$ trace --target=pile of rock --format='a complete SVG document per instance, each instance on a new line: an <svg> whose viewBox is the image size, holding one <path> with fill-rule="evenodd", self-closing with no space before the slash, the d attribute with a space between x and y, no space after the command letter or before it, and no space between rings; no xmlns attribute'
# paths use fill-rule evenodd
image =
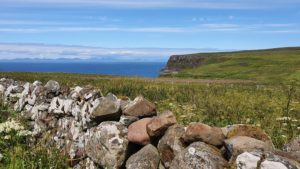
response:
<svg viewBox="0 0 300 169"><path fill-rule="evenodd" d="M155 104L140 96L132 100L126 97L119 98L112 94L102 96L101 92L90 88L76 87L71 89L60 86L58 82L50 81L43 87L42 82L26 83L2 78L0 82L0 92L5 103L14 106L15 110L21 111L31 124L34 138L39 139L48 134L47 144L53 144L63 152L70 160L70 166L76 169L84 168L89 169L103 168L152 169L162 168L179 169L222 169L227 168L250 169L289 169L300 168L300 137L285 146L283 151L275 149L269 136L262 129L248 125L233 125L222 128L213 127L200 123L194 123L184 126L176 123L176 119L172 112L168 111L161 113L157 113Z"/></svg>

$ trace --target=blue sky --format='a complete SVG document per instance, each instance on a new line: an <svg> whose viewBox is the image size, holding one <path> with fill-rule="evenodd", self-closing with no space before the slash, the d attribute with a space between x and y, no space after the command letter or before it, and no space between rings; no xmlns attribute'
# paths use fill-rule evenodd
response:
<svg viewBox="0 0 300 169"><path fill-rule="evenodd" d="M144 0L0 0L0 57L13 58L22 57L21 52L31 57L40 57L67 56L62 48L72 48L82 49L76 54L72 54L79 57L108 55L107 51L111 51L111 55L125 55L139 55L134 52L139 48L139 52L143 51L145 56L157 54L157 50L161 49L164 56L171 54L193 52L225 50L255 49L294 46L300 46L300 0L172 0L153 0L148 2ZM89 47L105 48L106 53L92 53ZM48 45L50 50L46 54L43 48ZM7 47L13 45L13 50ZM59 45L59 49L53 48Z"/></svg>

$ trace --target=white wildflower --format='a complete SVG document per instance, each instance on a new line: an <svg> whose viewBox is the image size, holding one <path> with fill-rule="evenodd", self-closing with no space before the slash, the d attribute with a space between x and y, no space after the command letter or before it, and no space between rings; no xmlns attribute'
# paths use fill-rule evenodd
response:
<svg viewBox="0 0 300 169"><path fill-rule="evenodd" d="M284 121L291 120L291 118L289 117L280 117L275 119L278 121Z"/></svg>
<svg viewBox="0 0 300 169"><path fill-rule="evenodd" d="M32 132L27 130L22 130L18 132L17 135L20 136L27 136L32 135Z"/></svg>
<svg viewBox="0 0 300 169"><path fill-rule="evenodd" d="M9 135L7 135L3 138L6 140L12 139L11 138L11 136Z"/></svg>
<svg viewBox="0 0 300 169"><path fill-rule="evenodd" d="M9 120L3 123L0 123L0 133L8 134L13 131L16 131L18 136L24 136L31 135L31 132L26 130L25 129L21 124L13 119L9 119Z"/></svg>
<svg viewBox="0 0 300 169"><path fill-rule="evenodd" d="M247 118L246 121L246 123L250 123L251 119L250 121L250 118Z"/></svg>

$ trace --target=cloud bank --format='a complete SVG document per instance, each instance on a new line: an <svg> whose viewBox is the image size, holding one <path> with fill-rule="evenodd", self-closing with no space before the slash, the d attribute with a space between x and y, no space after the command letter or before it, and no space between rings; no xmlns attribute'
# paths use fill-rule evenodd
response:
<svg viewBox="0 0 300 169"><path fill-rule="evenodd" d="M151 62L158 61L166 61L170 55L179 54L185 54L201 52L207 52L220 51L217 49L175 49L169 48L105 48L95 47L73 46L56 45L34 44L26 44L4 43L0 43L0 60L5 61L3 60L34 59L38 59L56 60L65 59L80 60L113 62L120 61L128 61L132 62L143 61Z"/></svg>

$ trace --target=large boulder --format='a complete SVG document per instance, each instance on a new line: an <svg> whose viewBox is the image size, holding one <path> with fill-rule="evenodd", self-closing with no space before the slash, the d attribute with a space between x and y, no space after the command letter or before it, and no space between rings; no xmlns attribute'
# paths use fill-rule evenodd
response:
<svg viewBox="0 0 300 169"><path fill-rule="evenodd" d="M236 136L234 137L233 137L224 141L225 143L226 154L228 158L229 159L233 157L233 158L237 155L246 151L250 151L258 149L259 150L263 150L267 151L269 150L273 150L273 145L270 145L269 143L249 137L245 136Z"/></svg>
<svg viewBox="0 0 300 169"><path fill-rule="evenodd" d="M155 104L152 103L146 99L141 96L138 97L134 99L135 100L126 105L123 112L124 115L140 117L148 117L155 116L156 114L156 109Z"/></svg>
<svg viewBox="0 0 300 169"><path fill-rule="evenodd" d="M148 135L146 127L149 122L150 122L152 118L144 118L135 122L130 125L129 124L128 131L128 139L130 142L142 145L146 145L150 143L150 136Z"/></svg>
<svg viewBox="0 0 300 169"><path fill-rule="evenodd" d="M205 143L219 147L223 145L223 141L225 140L225 137L221 129L219 128L211 127L205 124L201 123L193 123L189 125L188 125L186 129L186 131L183 137L183 140L188 143L199 141L205 142Z"/></svg>
<svg viewBox="0 0 300 169"><path fill-rule="evenodd" d="M255 126L243 124L238 124L234 125L230 125L226 127L222 128L222 130L224 134L227 138L231 138L237 136L246 136L260 140L264 142L268 142L268 144L272 144L273 145L271 138L260 128Z"/></svg>
<svg viewBox="0 0 300 169"><path fill-rule="evenodd" d="M167 111L154 118L147 124L147 131L150 137L154 137L163 135L164 133L168 128L169 127L177 123L176 118L171 111Z"/></svg>
<svg viewBox="0 0 300 169"><path fill-rule="evenodd" d="M238 169L258 169L256 168L265 169L296 169L300 168L300 164L292 160L276 155L271 152L251 151L248 152L245 152L236 157L235 163L235 167Z"/></svg>
<svg viewBox="0 0 300 169"><path fill-rule="evenodd" d="M48 94L53 94L52 97L58 95L60 91L60 87L61 88L58 82L56 81L51 80L47 82L45 86L44 86Z"/></svg>
<svg viewBox="0 0 300 169"><path fill-rule="evenodd" d="M126 165L126 169L157 169L159 165L160 160L158 151L157 150L153 145L149 144L145 146L141 149L141 150L134 154L127 160Z"/></svg>
<svg viewBox="0 0 300 169"><path fill-rule="evenodd" d="M114 120L119 120L119 119L121 115L120 107L120 103L116 96L110 93L106 97L102 97L98 99L98 101L95 105L91 114L91 118L94 119L98 120L96 121Z"/></svg>
<svg viewBox="0 0 300 169"><path fill-rule="evenodd" d="M170 169L219 169L223 169L229 166L227 162L222 156L221 151L216 148L210 145L206 144L202 142L196 142L194 143L193 143L189 146L183 151L176 156L170 166Z"/></svg>
<svg viewBox="0 0 300 169"><path fill-rule="evenodd" d="M161 158L161 160L166 168L169 168L171 163L176 155L182 152L185 148L185 146L181 140L181 138L183 135L185 131L183 126L179 125L174 125L170 127L167 130L164 135L160 140L157 147Z"/></svg>
<svg viewBox="0 0 300 169"><path fill-rule="evenodd" d="M87 154L94 162L105 168L119 169L123 165L128 148L127 129L126 127L118 122L113 122L107 121L102 123L96 127L89 129L86 134L85 143L85 150Z"/></svg>

